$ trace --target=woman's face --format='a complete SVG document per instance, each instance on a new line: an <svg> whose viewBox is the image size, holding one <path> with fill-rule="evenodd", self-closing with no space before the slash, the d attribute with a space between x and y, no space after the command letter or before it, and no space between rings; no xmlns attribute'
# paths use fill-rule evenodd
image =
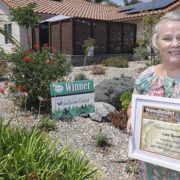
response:
<svg viewBox="0 0 180 180"><path fill-rule="evenodd" d="M180 21L170 21L165 23L160 26L158 42L158 48L163 62L169 64L169 63L178 64L180 65Z"/></svg>

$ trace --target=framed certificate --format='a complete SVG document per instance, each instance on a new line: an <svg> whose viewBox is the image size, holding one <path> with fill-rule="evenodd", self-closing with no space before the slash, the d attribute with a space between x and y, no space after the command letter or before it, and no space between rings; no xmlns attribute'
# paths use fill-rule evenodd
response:
<svg viewBox="0 0 180 180"><path fill-rule="evenodd" d="M132 134L129 141L129 157L133 158L154 164L178 171L180 171L180 100L178 99L160 97L140 95L133 95L132 102L131 122L132 130Z"/></svg>

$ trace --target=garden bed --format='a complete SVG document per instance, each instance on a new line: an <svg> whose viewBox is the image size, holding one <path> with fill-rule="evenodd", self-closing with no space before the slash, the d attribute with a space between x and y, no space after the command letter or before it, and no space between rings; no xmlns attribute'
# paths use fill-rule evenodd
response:
<svg viewBox="0 0 180 180"><path fill-rule="evenodd" d="M123 131L115 127L109 122L103 123L95 122L88 118L79 117L75 117L70 120L59 121L56 123L57 127L55 131L50 131L49 134L53 142L58 142L58 147L60 148L65 145L70 145L83 151L85 155L91 162L95 163L102 173L104 180L113 180L124 179L122 180L136 179L136 175L131 173L126 172L129 167L129 160L127 155L128 151L128 135ZM29 112L24 112L19 110L10 99L6 99L2 96L0 99L1 106L0 107L0 113L4 118L6 124L11 118L11 125L16 126L20 126L24 127L31 128L37 125L39 118L37 114L33 114ZM109 79L122 76L122 74L130 76L137 77L139 73L138 69L143 68L145 63L130 62L130 67L125 69L112 67L106 67L106 75L101 75L95 76L91 74L91 67L86 67L86 70L83 71L88 78L94 80L95 85L99 84L104 79ZM100 132L104 132L107 136L108 142L108 146L104 148L97 147L96 140L96 135ZM82 67L75 67L72 72L66 79L72 79L75 75L82 71Z"/></svg>

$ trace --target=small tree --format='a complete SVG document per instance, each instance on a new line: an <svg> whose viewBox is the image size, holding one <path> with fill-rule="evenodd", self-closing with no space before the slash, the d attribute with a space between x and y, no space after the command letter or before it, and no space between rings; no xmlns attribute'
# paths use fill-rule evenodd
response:
<svg viewBox="0 0 180 180"><path fill-rule="evenodd" d="M154 64L155 62L154 49L153 51L152 45L151 38L152 40L153 31L153 27L158 21L160 17L160 14L154 14L146 13L145 17L143 19L144 28L142 33L143 35L143 39L140 41L139 41L138 45L139 46L134 49L134 57L135 59L139 58L140 60L142 59L146 59L146 58L149 54L148 50L150 51L151 55L151 63Z"/></svg>
<svg viewBox="0 0 180 180"><path fill-rule="evenodd" d="M84 41L83 45L83 49L85 56L84 61L83 65L84 63L84 67L85 67L87 63L87 59L88 53L89 48L93 47L95 44L95 39L89 37L89 38Z"/></svg>
<svg viewBox="0 0 180 180"><path fill-rule="evenodd" d="M34 25L37 25L39 21L40 17L40 16L35 13L34 12L34 8L36 8L36 3L31 3L27 4L27 6L21 7L15 8L17 9L12 9L10 13L11 17L12 15L11 21L15 21L20 25L18 26L25 27L26 29L26 34L28 39L27 40L29 49L31 48L29 32L29 28L31 27L32 28L36 26Z"/></svg>

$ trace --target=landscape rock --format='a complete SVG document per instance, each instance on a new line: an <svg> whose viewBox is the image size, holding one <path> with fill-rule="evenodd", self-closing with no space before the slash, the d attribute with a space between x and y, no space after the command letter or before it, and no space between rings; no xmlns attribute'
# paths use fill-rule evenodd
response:
<svg viewBox="0 0 180 180"><path fill-rule="evenodd" d="M121 107L121 104L119 98L121 94L128 91L132 91L133 90L134 80L130 77L118 77L120 78L116 78L104 80L99 84L95 87L95 101L98 102L105 102L110 104L117 108L118 111Z"/></svg>
<svg viewBox="0 0 180 180"><path fill-rule="evenodd" d="M101 102L95 102L95 113L90 113L90 119L95 120L93 121L103 122L101 121L105 121L109 120L107 118L108 114L115 111L117 109L111 105L107 103Z"/></svg>

